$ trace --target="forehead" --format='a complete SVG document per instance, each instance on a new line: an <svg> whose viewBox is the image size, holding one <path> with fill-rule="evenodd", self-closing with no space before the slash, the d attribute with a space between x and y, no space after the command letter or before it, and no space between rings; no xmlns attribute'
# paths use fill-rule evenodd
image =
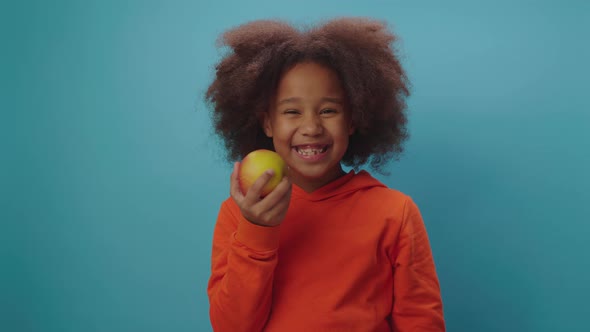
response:
<svg viewBox="0 0 590 332"><path fill-rule="evenodd" d="M306 62L297 64L284 73L279 82L277 93L277 99L293 97L305 98L324 97L328 96L333 97L343 97L343 91L341 83L336 72L328 67L312 62Z"/></svg>

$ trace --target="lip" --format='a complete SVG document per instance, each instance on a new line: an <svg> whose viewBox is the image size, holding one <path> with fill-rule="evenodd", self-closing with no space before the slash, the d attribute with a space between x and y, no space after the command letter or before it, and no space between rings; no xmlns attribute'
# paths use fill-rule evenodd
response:
<svg viewBox="0 0 590 332"><path fill-rule="evenodd" d="M298 145L292 146L292 149L291 149L295 156L296 156L300 159L309 162L316 162L321 160L325 158L328 154L329 150L332 146L329 144L301 144L303 145ZM297 148L320 148L325 147L325 151L318 154L306 155L300 154L297 150L299 149Z"/></svg>

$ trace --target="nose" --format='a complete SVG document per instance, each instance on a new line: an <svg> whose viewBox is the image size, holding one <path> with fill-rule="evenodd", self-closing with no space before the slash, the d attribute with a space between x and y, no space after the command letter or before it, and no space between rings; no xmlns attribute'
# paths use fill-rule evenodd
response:
<svg viewBox="0 0 590 332"><path fill-rule="evenodd" d="M308 136L317 136L323 134L323 128L321 118L315 113L308 114L303 118L302 123L300 129L303 135Z"/></svg>

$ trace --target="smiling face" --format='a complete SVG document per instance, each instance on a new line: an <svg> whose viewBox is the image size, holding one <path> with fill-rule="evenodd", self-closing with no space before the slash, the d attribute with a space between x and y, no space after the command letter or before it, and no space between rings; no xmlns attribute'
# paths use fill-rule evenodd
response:
<svg viewBox="0 0 590 332"><path fill-rule="evenodd" d="M317 63L306 62L297 64L281 76L275 98L271 102L268 113L264 114L264 130L267 136L272 138L275 150L285 161L290 168L289 173L292 182L308 192L312 191L334 180L343 174L340 162L347 149L349 137L354 131L351 120L350 113L346 103L346 97L337 75L334 71Z"/></svg>

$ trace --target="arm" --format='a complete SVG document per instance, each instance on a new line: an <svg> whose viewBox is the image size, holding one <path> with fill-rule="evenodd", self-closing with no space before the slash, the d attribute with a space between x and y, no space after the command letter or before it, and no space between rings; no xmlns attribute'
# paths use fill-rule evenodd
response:
<svg viewBox="0 0 590 332"><path fill-rule="evenodd" d="M397 243L392 257L394 266L394 301L392 313L393 330L402 332L411 331L434 331L438 332L445 331L445 327L439 282L436 274L435 267L427 234L420 212L414 202L409 198L404 209L402 224Z"/></svg>
<svg viewBox="0 0 590 332"><path fill-rule="evenodd" d="M261 331L268 319L271 307L274 271L276 267L280 225L286 214L290 200L291 186L290 181L285 177L270 194L262 199L261 190L272 176L272 172L265 172L253 185L245 195L240 191L238 183L237 162L230 178L230 188L231 198L222 204L214 232L213 241L211 275L208 286L208 291L210 306L210 317L213 329L218 332Z"/></svg>
<svg viewBox="0 0 590 332"><path fill-rule="evenodd" d="M208 286L208 292L210 303L210 318L214 331L261 331L267 320L271 305L272 285L275 267L277 263L277 257L279 226L271 227L266 227L255 225L246 220L240 215L232 214L229 200L222 205L214 232L212 256L212 271Z"/></svg>

